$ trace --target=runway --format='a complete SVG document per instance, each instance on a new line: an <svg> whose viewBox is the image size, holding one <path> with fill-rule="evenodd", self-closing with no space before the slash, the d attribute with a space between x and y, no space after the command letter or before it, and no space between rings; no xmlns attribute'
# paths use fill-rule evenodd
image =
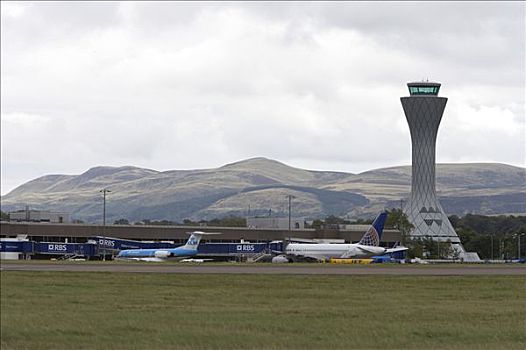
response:
<svg viewBox="0 0 526 350"><path fill-rule="evenodd" d="M108 272L131 273L162 273L185 274L255 274L290 275L415 275L442 276L493 275L521 275L526 276L526 266L522 265L394 265L341 265L319 264L306 265L282 264L242 264L222 265L192 264L184 265L180 263L153 264L145 263L122 263L102 262L98 263L68 262L1 262L0 271L44 271L67 272Z"/></svg>

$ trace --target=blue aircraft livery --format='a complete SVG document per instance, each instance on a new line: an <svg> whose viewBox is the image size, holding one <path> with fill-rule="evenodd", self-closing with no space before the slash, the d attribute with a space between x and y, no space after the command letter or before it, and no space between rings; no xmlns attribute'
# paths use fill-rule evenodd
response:
<svg viewBox="0 0 526 350"><path fill-rule="evenodd" d="M135 249L123 250L117 255L117 259L141 260L144 261L163 261L167 259L175 259L179 260L195 256L198 252L198 246L203 236L218 234L216 233L207 233L199 231L196 231L191 233L190 237L186 243L186 244L180 247L167 249L162 248L154 249Z"/></svg>
<svg viewBox="0 0 526 350"><path fill-rule="evenodd" d="M377 217L358 243L358 244L370 246L379 246L380 240L383 232L383 228L387 217L387 212L381 212Z"/></svg>

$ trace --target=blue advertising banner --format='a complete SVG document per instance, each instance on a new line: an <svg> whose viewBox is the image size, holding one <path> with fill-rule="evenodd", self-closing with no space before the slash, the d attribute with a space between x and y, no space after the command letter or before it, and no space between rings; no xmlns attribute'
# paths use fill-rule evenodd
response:
<svg viewBox="0 0 526 350"><path fill-rule="evenodd" d="M86 243L84 244L77 244L76 251L75 249L75 254L91 257L97 255L98 251L98 247L97 246L93 244Z"/></svg>
<svg viewBox="0 0 526 350"><path fill-rule="evenodd" d="M241 243L239 244L234 244L235 246L235 252L238 253L254 254L263 252L267 247L268 245L265 243L248 243L250 244L245 243Z"/></svg>
<svg viewBox="0 0 526 350"><path fill-rule="evenodd" d="M178 246L170 243L156 242L145 242L130 240L121 239L109 237L98 236L90 238L95 241L99 249L108 250L116 250L137 249L174 248Z"/></svg>
<svg viewBox="0 0 526 350"><path fill-rule="evenodd" d="M87 243L74 243L40 242L35 242L34 245L35 249L35 253L44 254L56 254L61 255L70 254L74 254L86 256L91 256L96 255L97 251L97 247L93 244Z"/></svg>
<svg viewBox="0 0 526 350"><path fill-rule="evenodd" d="M198 250L198 254L220 254L222 255L227 254L231 255L246 254L257 254L262 252L266 250L269 244L265 243L204 243L199 245Z"/></svg>
<svg viewBox="0 0 526 350"><path fill-rule="evenodd" d="M33 242L31 241L0 241L0 251L3 252L8 252L29 253L33 253Z"/></svg>
<svg viewBox="0 0 526 350"><path fill-rule="evenodd" d="M73 254L75 251L75 245L77 244L68 243L46 242L35 242L35 252L39 253L50 254Z"/></svg>

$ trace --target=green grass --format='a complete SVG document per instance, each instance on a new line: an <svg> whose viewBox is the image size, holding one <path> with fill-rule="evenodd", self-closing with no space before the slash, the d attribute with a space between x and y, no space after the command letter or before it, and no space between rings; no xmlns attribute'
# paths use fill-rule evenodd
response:
<svg viewBox="0 0 526 350"><path fill-rule="evenodd" d="M330 349L467 349L524 349L526 345L526 282L523 276L471 276L467 277L397 276L326 276L204 275L116 273L22 272L2 271L1 276L1 349L8 349Z"/></svg>
<svg viewBox="0 0 526 350"><path fill-rule="evenodd" d="M506 268L525 269L526 265L514 263L483 263L477 264L463 263L429 264L409 264L389 263L357 264L335 264L319 262L320 263L306 262L295 262L292 264L277 264L260 262L256 263L227 261L209 261L202 263L182 263L176 260L170 260L159 262L150 262L126 260L110 260L106 261L96 260L79 261L71 260L61 260L35 259L33 260L1 260L0 265L17 265L21 264L40 265L117 265L141 265L150 266L155 265L164 266L168 265L185 266L199 265L206 266L230 266L255 268L272 266L277 267L284 266L295 267L300 266L312 268L333 268L352 269L361 268L365 269L402 268L419 268L423 269L432 268L448 268L455 269L459 267L476 269L481 268Z"/></svg>

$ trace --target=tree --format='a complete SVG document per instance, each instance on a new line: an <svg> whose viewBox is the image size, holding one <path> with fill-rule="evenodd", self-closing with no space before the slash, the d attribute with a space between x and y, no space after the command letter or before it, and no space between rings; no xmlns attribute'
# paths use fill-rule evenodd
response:
<svg viewBox="0 0 526 350"><path fill-rule="evenodd" d="M205 220L205 224L209 226L230 227L245 227L247 226L246 219L242 217L232 216L228 216L220 219L219 218L213 219L207 222Z"/></svg>
<svg viewBox="0 0 526 350"><path fill-rule="evenodd" d="M461 242L466 249L470 246L470 242L476 237L476 234L472 229L468 228L460 228L456 229L457 234L459 237Z"/></svg>
<svg viewBox="0 0 526 350"><path fill-rule="evenodd" d="M151 225L166 226L170 226L175 225L178 223L168 220L163 220L157 221L157 220L155 221L151 221L150 224Z"/></svg>
<svg viewBox="0 0 526 350"><path fill-rule="evenodd" d="M411 259L412 258L423 258L424 248L424 244L421 239L417 238L413 239L411 239L407 240L406 245L408 248L407 253L407 257Z"/></svg>
<svg viewBox="0 0 526 350"><path fill-rule="evenodd" d="M129 225L129 221L126 219L122 218L114 221L114 225Z"/></svg>
<svg viewBox="0 0 526 350"><path fill-rule="evenodd" d="M353 221L353 224L362 225L368 225L372 224L373 220L371 219L366 219L358 218L357 220Z"/></svg>
<svg viewBox="0 0 526 350"><path fill-rule="evenodd" d="M325 218L325 224L328 225L334 225L347 224L351 223L349 221L339 217L332 215L331 215Z"/></svg>
<svg viewBox="0 0 526 350"><path fill-rule="evenodd" d="M450 220L454 227L466 251L470 251L477 252L479 256L483 259L502 258L507 259L517 256L517 239L513 237L515 233L526 232L526 216L501 215L497 216L487 216L468 214L461 218L451 215ZM521 244L521 257L526 250Z"/></svg>
<svg viewBox="0 0 526 350"><path fill-rule="evenodd" d="M439 242L438 248L439 248L438 254L438 258L441 259L453 259L458 258L458 254L453 247L452 243L450 239L446 239L448 240L445 242Z"/></svg>
<svg viewBox="0 0 526 350"><path fill-rule="evenodd" d="M435 241L434 241L432 237L425 237L421 239L422 243L423 255L424 256L429 259L438 259L439 257L439 242Z"/></svg>
<svg viewBox="0 0 526 350"><path fill-rule="evenodd" d="M9 213L3 212L5 211L0 211L0 220L3 221L10 221L10 217Z"/></svg>
<svg viewBox="0 0 526 350"><path fill-rule="evenodd" d="M430 237L414 238L408 238L406 245L408 247L407 256L409 258L417 258L440 259L445 259L458 258L458 254L453 248L453 246L450 240L443 242L438 241L429 236Z"/></svg>
<svg viewBox="0 0 526 350"><path fill-rule="evenodd" d="M323 227L324 223L321 219L316 219L312 221L311 228L318 230L319 230Z"/></svg>
<svg viewBox="0 0 526 350"><path fill-rule="evenodd" d="M183 221L183 225L190 226L196 226L200 225L198 223L193 221L189 219L184 219Z"/></svg>
<svg viewBox="0 0 526 350"><path fill-rule="evenodd" d="M453 227L458 227L458 225L461 219L456 215L451 215L450 217L449 215L449 220Z"/></svg>
<svg viewBox="0 0 526 350"><path fill-rule="evenodd" d="M407 215L400 209L392 208L389 212L385 225L387 227L391 227L397 229L401 232L401 243L404 247L408 244L410 231L415 227L409 222Z"/></svg>

